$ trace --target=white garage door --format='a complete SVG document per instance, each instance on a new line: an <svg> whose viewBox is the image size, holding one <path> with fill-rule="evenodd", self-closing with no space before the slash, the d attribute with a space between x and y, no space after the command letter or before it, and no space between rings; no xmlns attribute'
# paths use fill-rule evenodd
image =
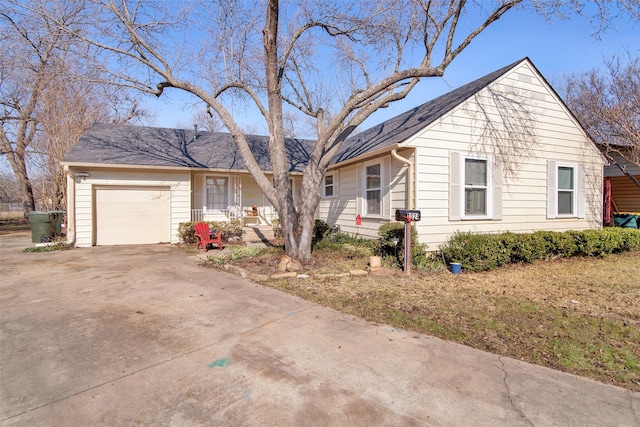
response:
<svg viewBox="0 0 640 427"><path fill-rule="evenodd" d="M95 191L96 233L96 245L150 244L151 243L170 242L170 190L166 187L97 187Z"/></svg>

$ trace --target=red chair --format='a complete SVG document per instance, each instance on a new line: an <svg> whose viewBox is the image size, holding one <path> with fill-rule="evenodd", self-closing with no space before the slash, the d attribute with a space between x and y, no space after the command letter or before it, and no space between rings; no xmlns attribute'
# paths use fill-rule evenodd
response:
<svg viewBox="0 0 640 427"><path fill-rule="evenodd" d="M202 245L204 252L207 252L207 246L210 244L217 244L219 249L222 250L222 236L220 232L210 230L208 225L204 222L200 222L195 225L195 232L198 238L198 244L197 249Z"/></svg>

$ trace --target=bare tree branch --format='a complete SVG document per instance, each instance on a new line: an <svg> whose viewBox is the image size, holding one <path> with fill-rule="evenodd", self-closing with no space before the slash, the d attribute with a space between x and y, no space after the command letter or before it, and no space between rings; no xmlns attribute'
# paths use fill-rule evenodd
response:
<svg viewBox="0 0 640 427"><path fill-rule="evenodd" d="M604 63L604 70L592 70L569 77L565 83L566 97L567 104L588 132L601 147L606 154L615 153L627 161L640 166L640 58L628 55L624 65L620 57L608 58Z"/></svg>

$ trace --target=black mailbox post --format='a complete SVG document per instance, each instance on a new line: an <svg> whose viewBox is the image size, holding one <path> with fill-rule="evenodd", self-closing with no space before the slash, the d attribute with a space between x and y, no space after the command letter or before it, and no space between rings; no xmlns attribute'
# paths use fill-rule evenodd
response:
<svg viewBox="0 0 640 427"><path fill-rule="evenodd" d="M404 232L405 252L404 257L404 270L406 275L410 275L411 271L411 221L421 221L421 214L420 210L398 209L395 213L395 217L396 221L402 221L405 223Z"/></svg>

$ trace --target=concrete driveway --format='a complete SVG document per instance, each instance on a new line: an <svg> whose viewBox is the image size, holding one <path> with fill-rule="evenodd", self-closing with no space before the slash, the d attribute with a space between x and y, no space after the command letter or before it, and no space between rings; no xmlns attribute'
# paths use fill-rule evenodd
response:
<svg viewBox="0 0 640 427"><path fill-rule="evenodd" d="M169 245L100 247L48 253L22 253L31 243L28 235L0 236L1 265L0 310L0 418L3 426L141 426L265 425L282 426L372 425L513 426L629 426L640 425L640 394L421 335L364 321L200 265L201 260Z"/></svg>

